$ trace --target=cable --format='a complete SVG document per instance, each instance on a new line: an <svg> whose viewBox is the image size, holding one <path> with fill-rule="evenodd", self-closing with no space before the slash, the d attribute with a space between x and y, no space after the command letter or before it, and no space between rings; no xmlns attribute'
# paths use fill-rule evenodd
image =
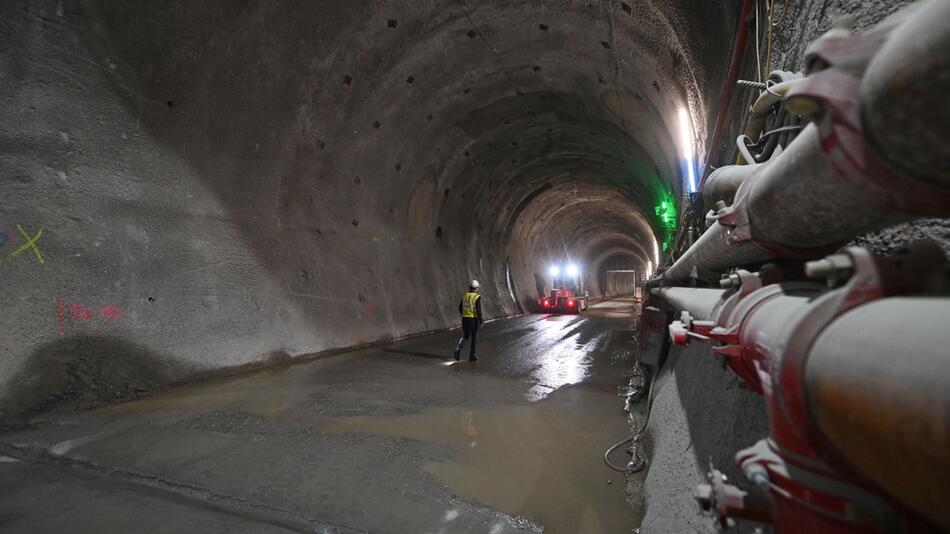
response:
<svg viewBox="0 0 950 534"><path fill-rule="evenodd" d="M748 136L742 134L737 137L736 143L739 151L746 164L751 164L755 162L755 159L753 158L745 141L750 140Z"/></svg>
<svg viewBox="0 0 950 534"><path fill-rule="evenodd" d="M646 465L645 459L640 458L638 463L629 469L616 466L609 460L609 456L614 450L627 443L636 440L642 432L646 430L652 413L653 404L655 400L655 384L659 369L651 377L649 389L647 410L644 422L635 433L610 447L603 455L603 460L608 467L616 471L626 473L635 473L641 471Z"/></svg>
<svg viewBox="0 0 950 534"><path fill-rule="evenodd" d="M770 130L761 134L760 139L767 137L774 134L779 133L790 131L797 131L802 129L805 127L802 125L788 125L784 126Z"/></svg>
<svg viewBox="0 0 950 534"><path fill-rule="evenodd" d="M614 450L628 442L632 441L634 438L633 434L631 436L615 444L608 449L605 453L603 457L605 464L612 469L619 472L626 473L626 469L618 467L610 462L609 456Z"/></svg>

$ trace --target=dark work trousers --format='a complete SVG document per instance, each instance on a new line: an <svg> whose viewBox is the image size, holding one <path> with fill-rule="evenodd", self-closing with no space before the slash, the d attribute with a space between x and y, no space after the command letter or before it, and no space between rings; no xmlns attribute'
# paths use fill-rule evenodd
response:
<svg viewBox="0 0 950 534"><path fill-rule="evenodd" d="M457 351L461 352L463 349L466 341L471 337L471 346L470 355L474 356L476 352L477 333L479 328L479 320L476 318L469 318L462 318L463 336L459 341L457 347Z"/></svg>

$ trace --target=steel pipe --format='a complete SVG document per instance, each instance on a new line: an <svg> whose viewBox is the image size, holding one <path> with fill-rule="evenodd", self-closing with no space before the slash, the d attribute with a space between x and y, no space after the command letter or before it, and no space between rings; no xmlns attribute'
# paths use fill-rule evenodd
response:
<svg viewBox="0 0 950 534"><path fill-rule="evenodd" d="M925 216L938 216L950 214L950 174L946 172L947 148L941 140L950 136L950 121L922 106L922 101L943 109L943 91L932 92L931 84L944 88L950 65L950 54L946 54L950 8L948 2L929 2L897 22L891 21L870 32L867 39L836 30L809 47L809 63L821 69L791 87L786 105L794 113L810 115L815 121L804 128L787 149L741 181L732 206L718 210L716 224L661 276L665 282L684 280L692 274L708 278L724 269L779 257L809 258L823 254L868 231ZM927 140L927 144L908 149L909 138ZM921 53L934 48L930 58L920 67ZM917 49L907 36L911 30L922 45ZM919 136L906 136L907 131L920 132ZM900 159L902 153L908 153L907 162Z"/></svg>
<svg viewBox="0 0 950 534"><path fill-rule="evenodd" d="M670 282L688 279L692 276L702 279L713 279L718 278L719 274L729 268L739 265L745 265L769 259L771 254L751 242L741 243L730 245L728 241L729 232L726 228L716 222L671 266L661 274L660 279L665 282Z"/></svg>
<svg viewBox="0 0 950 534"><path fill-rule="evenodd" d="M721 304L725 290L694 288L659 287L651 290L651 294L663 299L678 311L687 311L693 319L702 320L711 319L717 306Z"/></svg>
<svg viewBox="0 0 950 534"><path fill-rule="evenodd" d="M896 297L879 300L856 308L831 323L816 340L810 352L805 375L805 387L810 410L824 435L849 463L907 505L946 528L950 528L950 508L946 505L950 490L950 334L946 322L950 314L950 298Z"/></svg>
<svg viewBox="0 0 950 534"><path fill-rule="evenodd" d="M748 178L761 164L750 164L748 165L731 165L718 168L709 175L702 189L702 193L704 205L708 208L714 207L719 200L728 204L732 203L736 192L744 180Z"/></svg>
<svg viewBox="0 0 950 534"><path fill-rule="evenodd" d="M945 324L950 314L950 298L929 292L950 285L948 263L936 244L918 243L892 257L875 257L862 248L809 263L807 271L842 286L829 290L823 284L795 282L767 284L763 276L739 270L729 282L738 289L711 301L717 290L655 288L653 294L696 317L683 317L669 326L674 343L712 342L711 351L724 357L734 371L764 397L770 424L769 438L737 454L737 462L748 479L761 482L772 501L768 519L780 533L805 532L927 531L925 521L950 528L950 510L945 504L950 488L950 333ZM705 485L703 501L721 503L738 489ZM756 517L762 511L739 505L719 512L740 517Z"/></svg>
<svg viewBox="0 0 950 534"><path fill-rule="evenodd" d="M933 0L921 4L907 14L907 19L893 31L886 42L869 64L860 88L862 117L866 135L869 141L888 162L905 173L937 185L950 186L950 171L947 166L950 156L950 144L946 143L947 127L950 122L950 108L946 101L950 87L950 3L945 0Z"/></svg>
<svg viewBox="0 0 950 534"><path fill-rule="evenodd" d="M886 195L875 188L857 189L849 182L837 175L829 160L822 151L820 135L817 125L809 124L789 147L767 164L758 166L753 175L744 180L737 194L744 197L743 205L735 207L745 215L744 227L738 230L747 234L745 241L730 237L735 230L718 221L662 275L664 281L686 280L694 270L699 278L713 278L728 268L764 261L777 257L812 257L836 248L853 237L877 228L914 218L911 214L900 213L891 208Z"/></svg>
<svg viewBox="0 0 950 534"><path fill-rule="evenodd" d="M872 188L857 188L837 173L830 159L824 154L818 126L814 123L807 126L785 152L776 157L772 163L763 167L748 184L747 213L752 239L786 255L794 249L825 249L849 240L855 236L883 226L912 219L915 215L896 211L890 203L887 192Z"/></svg>

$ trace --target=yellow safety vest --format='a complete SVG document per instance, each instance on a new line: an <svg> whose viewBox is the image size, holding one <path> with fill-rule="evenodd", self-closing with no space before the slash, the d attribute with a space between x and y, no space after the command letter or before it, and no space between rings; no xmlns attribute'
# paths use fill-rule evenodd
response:
<svg viewBox="0 0 950 534"><path fill-rule="evenodd" d="M476 318L476 302L480 295L474 292L466 292L462 298L462 318Z"/></svg>

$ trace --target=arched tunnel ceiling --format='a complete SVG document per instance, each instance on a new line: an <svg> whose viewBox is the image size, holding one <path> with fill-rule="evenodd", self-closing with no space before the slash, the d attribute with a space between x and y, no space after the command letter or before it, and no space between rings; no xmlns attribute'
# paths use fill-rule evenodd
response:
<svg viewBox="0 0 950 534"><path fill-rule="evenodd" d="M386 279L411 270L410 286L441 289L444 279L484 276L501 286L503 258L510 258L517 287L528 288L544 257L566 256L589 262L606 244L621 241L642 260L649 258L660 229L653 209L660 199L679 196L683 179L675 127L678 107L689 106L695 132L705 132L727 63L737 9L702 2L605 0L586 2L437 0L430 2L245 1L225 4L179 2L170 7L142 1L75 0L65 8L93 20L82 39L100 57L115 58L114 91L142 114L150 133L186 157L241 222L242 231L264 264L283 278L293 294L312 294L313 288L356 279L368 293L386 285ZM347 251L348 265L312 266L350 247L353 228L375 232L374 247ZM434 248L450 258L434 262L404 248L408 244ZM372 269L367 281L350 264L398 265L384 276ZM189 119L168 118L165 104Z"/></svg>

